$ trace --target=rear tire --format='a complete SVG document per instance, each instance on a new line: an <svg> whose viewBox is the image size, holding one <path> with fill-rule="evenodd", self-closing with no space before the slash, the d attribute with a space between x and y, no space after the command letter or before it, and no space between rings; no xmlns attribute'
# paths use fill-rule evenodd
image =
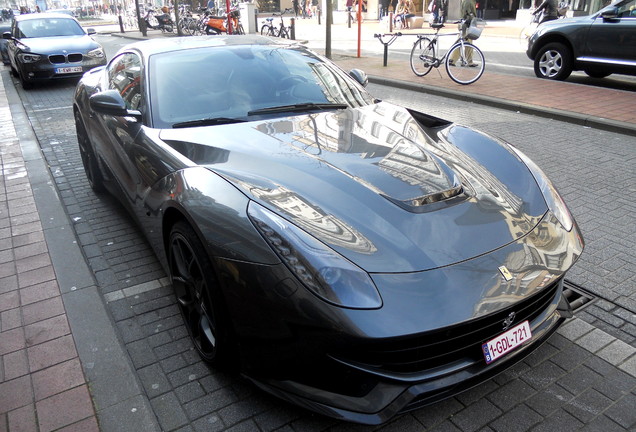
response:
<svg viewBox="0 0 636 432"><path fill-rule="evenodd" d="M422 38L415 42L411 51L410 60L410 65L414 74L421 77L426 75L430 72L436 61L435 45L431 43L431 40L427 38Z"/></svg>
<svg viewBox="0 0 636 432"><path fill-rule="evenodd" d="M539 78L557 80L566 80L570 75L573 68L572 54L570 49L566 46L560 43L548 43L538 51L535 57L534 64L535 75Z"/></svg>
<svg viewBox="0 0 636 432"><path fill-rule="evenodd" d="M599 70L589 69L584 71L588 76L592 78L596 78L600 79L608 77L611 73L612 72L601 71Z"/></svg>
<svg viewBox="0 0 636 432"><path fill-rule="evenodd" d="M96 158L94 150L90 142L81 117L77 111L74 114L77 138L81 157L87 179L94 192L101 193L105 191L103 176Z"/></svg>

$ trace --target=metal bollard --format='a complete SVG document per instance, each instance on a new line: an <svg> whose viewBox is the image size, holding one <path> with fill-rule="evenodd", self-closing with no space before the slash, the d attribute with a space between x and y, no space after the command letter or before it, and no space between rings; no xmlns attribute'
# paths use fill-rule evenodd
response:
<svg viewBox="0 0 636 432"><path fill-rule="evenodd" d="M291 40L295 40L296 39L295 34L295 18L293 17L289 20L291 21L290 28L290 38Z"/></svg>
<svg viewBox="0 0 636 432"><path fill-rule="evenodd" d="M123 20L121 15L119 15L118 18L118 20L120 28L120 32L123 33L125 32L124 27Z"/></svg>

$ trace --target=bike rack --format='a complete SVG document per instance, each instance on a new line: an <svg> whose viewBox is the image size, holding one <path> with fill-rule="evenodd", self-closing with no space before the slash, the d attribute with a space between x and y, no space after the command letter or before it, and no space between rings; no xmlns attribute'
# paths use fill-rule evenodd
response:
<svg viewBox="0 0 636 432"><path fill-rule="evenodd" d="M398 37L402 35L401 31L397 33L379 34L374 34L374 37L378 38L378 39L384 46L383 66L386 67L388 58L388 48ZM386 42L383 38L388 37L386 36L390 36Z"/></svg>

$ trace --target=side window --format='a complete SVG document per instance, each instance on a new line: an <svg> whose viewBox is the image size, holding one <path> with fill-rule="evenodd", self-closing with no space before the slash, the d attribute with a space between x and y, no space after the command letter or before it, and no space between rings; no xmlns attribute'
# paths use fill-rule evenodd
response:
<svg viewBox="0 0 636 432"><path fill-rule="evenodd" d="M108 72L108 88L116 90L120 93L125 102L128 109L143 111L145 105L141 86L142 82L142 78L141 62L138 56L132 53L124 53L118 57L110 64Z"/></svg>
<svg viewBox="0 0 636 432"><path fill-rule="evenodd" d="M627 1L619 4L618 7L617 15L622 18L629 17L636 19L636 0L630 0L632 1Z"/></svg>

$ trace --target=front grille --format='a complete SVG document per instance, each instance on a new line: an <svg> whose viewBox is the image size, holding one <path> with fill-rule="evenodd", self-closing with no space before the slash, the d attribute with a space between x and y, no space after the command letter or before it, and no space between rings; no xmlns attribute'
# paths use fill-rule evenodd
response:
<svg viewBox="0 0 636 432"><path fill-rule="evenodd" d="M515 312L515 325L526 320L531 321L540 315L554 300L556 295L560 294L561 282L557 281L545 289L502 311L458 325L397 341L383 342L364 347L357 347L355 352L337 356L345 361L349 360L366 365L371 368L394 373L416 373L459 362L474 362L484 360L480 345L504 332L503 322L511 312Z"/></svg>
<svg viewBox="0 0 636 432"><path fill-rule="evenodd" d="M49 59L52 64L63 64L68 62L72 63L81 62L83 59L83 55L80 53L74 53L72 54L68 54L67 56L63 55L53 55L49 56Z"/></svg>

